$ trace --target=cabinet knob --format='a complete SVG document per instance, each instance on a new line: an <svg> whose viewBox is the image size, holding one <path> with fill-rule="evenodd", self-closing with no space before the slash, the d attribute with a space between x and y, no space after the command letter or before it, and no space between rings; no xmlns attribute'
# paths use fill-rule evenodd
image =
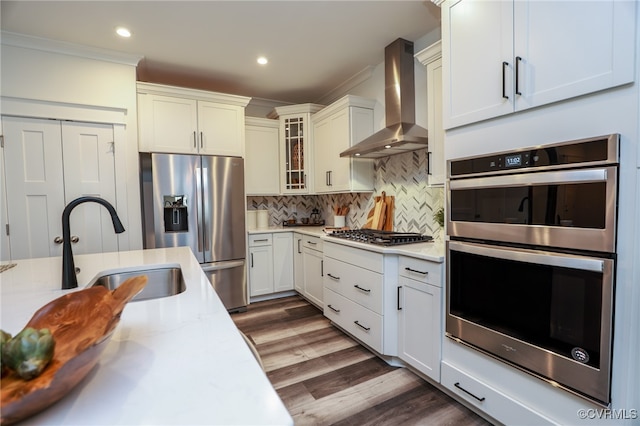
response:
<svg viewBox="0 0 640 426"><path fill-rule="evenodd" d="M53 242L56 244L62 244L64 240L63 239L62 237L58 236L54 238Z"/></svg>
<svg viewBox="0 0 640 426"><path fill-rule="evenodd" d="M71 238L71 242L74 243L78 243L79 241L79 237L77 236L72 236Z"/></svg>

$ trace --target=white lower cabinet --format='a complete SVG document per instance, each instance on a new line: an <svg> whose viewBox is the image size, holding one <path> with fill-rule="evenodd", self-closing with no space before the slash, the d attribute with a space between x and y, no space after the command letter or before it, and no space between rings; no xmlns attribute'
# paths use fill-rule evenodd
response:
<svg viewBox="0 0 640 426"><path fill-rule="evenodd" d="M284 291L293 290L293 237L291 233L267 233L263 234L249 234L249 278L250 296L255 297Z"/></svg>
<svg viewBox="0 0 640 426"><path fill-rule="evenodd" d="M304 288L301 294L307 299L322 309L324 303L323 274L323 243L321 238L304 235L302 239L302 246L303 274L303 284Z"/></svg>
<svg viewBox="0 0 640 426"><path fill-rule="evenodd" d="M403 361L435 381L440 382L440 367L442 340L442 292L443 264L409 257L401 256L399 260L398 275L398 298L399 320L398 355Z"/></svg>
<svg viewBox="0 0 640 426"><path fill-rule="evenodd" d="M325 242L324 250L325 268L324 278L325 302L324 315L346 332L380 354L395 356L397 351L397 344L395 344L397 325L397 314L395 302L395 286L384 280L392 269L383 254L337 244Z"/></svg>
<svg viewBox="0 0 640 426"><path fill-rule="evenodd" d="M515 399L447 362L443 360L441 383L459 398L476 407L483 412L505 424L530 425L539 425L554 424L553 422L542 416Z"/></svg>
<svg viewBox="0 0 640 426"><path fill-rule="evenodd" d="M304 293L304 275L303 252L303 247L302 245L305 235L298 233L293 233L293 253L294 289L298 292L302 294Z"/></svg>

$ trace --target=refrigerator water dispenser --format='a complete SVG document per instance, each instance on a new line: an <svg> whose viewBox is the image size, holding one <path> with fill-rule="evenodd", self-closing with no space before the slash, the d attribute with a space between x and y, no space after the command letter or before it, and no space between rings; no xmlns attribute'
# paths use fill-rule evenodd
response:
<svg viewBox="0 0 640 426"><path fill-rule="evenodd" d="M188 232L188 210L186 204L186 197L183 195L166 195L163 197L164 203L164 228L165 232Z"/></svg>

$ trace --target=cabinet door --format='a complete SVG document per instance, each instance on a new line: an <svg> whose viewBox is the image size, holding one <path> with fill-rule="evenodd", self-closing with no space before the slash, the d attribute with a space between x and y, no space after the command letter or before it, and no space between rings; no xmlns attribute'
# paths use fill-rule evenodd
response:
<svg viewBox="0 0 640 426"><path fill-rule="evenodd" d="M289 194L302 193L309 193L308 172L308 162L309 158L308 150L309 142L308 121L308 114L292 116L281 117L280 137L282 141L280 154L281 160L281 171L282 175L281 186L281 192Z"/></svg>
<svg viewBox="0 0 640 426"><path fill-rule="evenodd" d="M200 154L231 156L237 156L241 157L243 153L242 147L244 139L244 109L236 106L220 104L212 102L197 101L199 140L199 150Z"/></svg>
<svg viewBox="0 0 640 426"><path fill-rule="evenodd" d="M2 117L2 129L4 136L4 147L8 217L10 229L10 240L11 260L56 256L62 256L62 245L54 242L55 237L62 237L61 216L65 206L61 130L60 123L54 120L32 119L13 117Z"/></svg>
<svg viewBox="0 0 640 426"><path fill-rule="evenodd" d="M293 238L293 255L294 277L294 289L304 296L305 295L304 282L304 276L303 251L302 245L303 237L301 234L295 233Z"/></svg>
<svg viewBox="0 0 640 426"><path fill-rule="evenodd" d="M274 233L272 238L274 266L274 291L277 292L290 290L294 290L293 273L293 234L288 232L286 233Z"/></svg>
<svg viewBox="0 0 640 426"><path fill-rule="evenodd" d="M306 298L321 308L323 307L323 264L322 253L311 249L305 248L303 251L304 275L305 294Z"/></svg>
<svg viewBox="0 0 640 426"><path fill-rule="evenodd" d="M330 119L330 132L327 146L326 163L326 167L329 171L329 191L335 191L350 190L351 178L351 158L347 157L340 157L339 154L351 146L351 124L350 115L352 108L348 108L333 115Z"/></svg>
<svg viewBox="0 0 640 426"><path fill-rule="evenodd" d="M64 201L68 203L81 196L94 196L102 198L116 206L115 174L113 125L67 122L62 122L62 133L65 192ZM113 229L113 225L108 211L102 206L95 203L83 203L73 210L70 220L72 236L77 236L79 240L73 247L74 254L82 254L118 251L118 238Z"/></svg>
<svg viewBox="0 0 640 426"><path fill-rule="evenodd" d="M610 1L555 2L535 1L516 1L514 12L514 50L517 63L515 109L521 110L593 92L633 81L634 59L634 21L636 2Z"/></svg>
<svg viewBox="0 0 640 426"><path fill-rule="evenodd" d="M175 97L147 94L138 94L140 151L193 154L198 152L199 138L197 131L198 125L197 104L196 100Z"/></svg>
<svg viewBox="0 0 640 426"><path fill-rule="evenodd" d="M313 123L314 147L314 191L317 193L327 192L331 190L330 183L330 174L332 169L331 158L330 154L333 150L332 132L331 121L331 116L326 119Z"/></svg>
<svg viewBox="0 0 640 426"><path fill-rule="evenodd" d="M273 253L272 246L261 246L257 247L251 247L249 251L250 258L249 261L249 272L250 294L252 296L256 296L273 293L274 292L273 267Z"/></svg>
<svg viewBox="0 0 640 426"><path fill-rule="evenodd" d="M513 81L513 3L508 1L459 0L446 3L442 13L443 79L444 92L443 97L444 125L445 129L513 112L513 98L511 89Z"/></svg>
<svg viewBox="0 0 640 426"><path fill-rule="evenodd" d="M266 127L254 125L247 125L245 132L245 142L246 152L245 156L246 196L259 195L276 195L280 193L279 146L279 132L277 127Z"/></svg>
<svg viewBox="0 0 640 426"><path fill-rule="evenodd" d="M442 59L438 59L426 65L427 73L428 133L429 144L428 159L428 181L429 185L443 185L445 178L444 139L442 108Z"/></svg>
<svg viewBox="0 0 640 426"><path fill-rule="evenodd" d="M399 354L400 358L421 372L438 382L440 381L441 335L441 288L406 278L400 277L399 281L401 288L401 303L399 337Z"/></svg>

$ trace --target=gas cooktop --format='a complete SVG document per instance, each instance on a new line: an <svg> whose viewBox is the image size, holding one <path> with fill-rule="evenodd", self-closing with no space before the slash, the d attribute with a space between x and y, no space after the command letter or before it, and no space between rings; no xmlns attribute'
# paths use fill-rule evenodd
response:
<svg viewBox="0 0 640 426"><path fill-rule="evenodd" d="M429 242L433 240L431 236L428 236L417 233L407 233L369 229L359 229L355 230L337 230L327 235L329 236L353 241L378 245L387 246L409 244L423 242Z"/></svg>

